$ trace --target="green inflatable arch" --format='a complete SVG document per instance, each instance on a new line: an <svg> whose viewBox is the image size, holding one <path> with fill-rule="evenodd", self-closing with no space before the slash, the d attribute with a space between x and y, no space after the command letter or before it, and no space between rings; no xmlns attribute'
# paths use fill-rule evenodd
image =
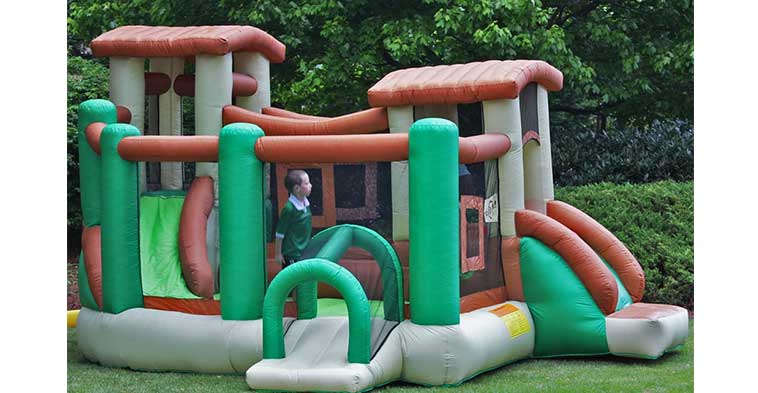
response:
<svg viewBox="0 0 758 393"><path fill-rule="evenodd" d="M299 284L309 282L314 280L328 283L341 293L347 304L349 323L348 362L368 364L370 360L370 337L371 331L369 305L368 300L359 281L346 269L330 261L317 258L302 261L294 264L281 271L272 281L264 298L263 311L263 358L268 359L280 359L285 357L285 352L283 332L283 319L284 307L287 294Z"/></svg>
<svg viewBox="0 0 758 393"><path fill-rule="evenodd" d="M358 225L344 224L331 227L318 233L313 237L304 253L306 257L311 255L315 257L337 263L349 247L359 247L370 253L377 262L382 275L384 316L386 320L401 322L403 318L403 282L401 266L397 255L392 247L383 237L373 230ZM297 318L304 319L316 317L316 286L312 284L306 284L311 286L304 291L298 292L298 310L306 310L307 314L300 313Z"/></svg>

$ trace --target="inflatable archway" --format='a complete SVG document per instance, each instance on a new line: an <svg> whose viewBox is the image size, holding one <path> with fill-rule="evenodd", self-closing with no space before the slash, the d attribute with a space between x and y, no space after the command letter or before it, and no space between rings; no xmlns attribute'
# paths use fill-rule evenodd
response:
<svg viewBox="0 0 758 393"><path fill-rule="evenodd" d="M383 297L384 319L399 322L403 320L403 278L400 263L394 250L387 240L374 231L361 226L349 224L344 224L331 227L316 234L310 242L304 253L304 257L312 256L338 263L348 248L354 246L367 250L376 261L381 272L383 287ZM300 302L310 301L312 305L303 307L314 311L316 298L311 291L311 296L304 299L298 299L298 308L300 309ZM298 316L304 318L315 316L315 311L306 316Z"/></svg>
<svg viewBox="0 0 758 393"><path fill-rule="evenodd" d="M360 284L350 272L329 260L318 258L314 258L299 262L293 265L291 269L285 269L272 281L264 300L263 331L263 359L280 359L285 357L283 325L282 321L285 299L287 295L296 285L313 280L325 282L335 287L343 296L347 302L349 325L349 339L347 359L349 363L356 363L369 364L371 331L368 301Z"/></svg>

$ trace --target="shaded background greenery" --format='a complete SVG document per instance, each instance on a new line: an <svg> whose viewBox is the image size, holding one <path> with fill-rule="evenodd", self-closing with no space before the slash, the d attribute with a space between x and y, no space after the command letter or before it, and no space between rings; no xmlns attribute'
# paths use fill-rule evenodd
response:
<svg viewBox="0 0 758 393"><path fill-rule="evenodd" d="M143 0L121 1L83 0L68 2L68 204L69 256L78 254L81 217L79 207L76 113L78 104L89 98L107 98L108 72L106 59L92 58L88 43L101 33L123 25L164 25L173 26L239 24L254 25L266 31L287 45L287 61L271 66L272 105L305 113L329 116L357 111L368 107L366 91L386 74L400 68L500 59L543 59L563 71L565 88L549 95L555 184L570 187L557 192L557 197L582 208L616 234L639 257L648 274L649 286L662 301L692 305L692 239L693 117L693 2L684 0L600 1L481 0L369 1L308 0L296 2L266 0L258 1ZM684 185L667 182L638 186L602 184L581 189L571 187L595 183L646 183L672 179Z"/></svg>

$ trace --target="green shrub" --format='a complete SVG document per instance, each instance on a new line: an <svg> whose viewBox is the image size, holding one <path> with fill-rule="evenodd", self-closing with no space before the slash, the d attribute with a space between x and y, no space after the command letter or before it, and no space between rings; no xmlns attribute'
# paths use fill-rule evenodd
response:
<svg viewBox="0 0 758 393"><path fill-rule="evenodd" d="M681 182L663 181L661 182L635 185L602 183L593 185L560 188L556 189L556 199L566 202L582 210L606 227L628 247L643 267L646 277L645 302L675 304L690 309L694 308L694 253L693 249L694 231L694 191L693 182Z"/></svg>
<svg viewBox="0 0 758 393"><path fill-rule="evenodd" d="M557 185L573 186L603 182L622 183L646 183L663 180L687 181L693 179L694 156L693 151L694 134L692 126L688 122L676 121L664 121L640 128L617 128L598 131L594 128L583 126L578 122L572 122L570 130L559 124L551 127L552 151L552 159L554 170L554 180Z"/></svg>
<svg viewBox="0 0 758 393"><path fill-rule="evenodd" d="M108 99L109 72L108 68L97 62L79 57L68 57L67 104L67 206L68 252L69 256L78 254L80 245L81 225L82 220L79 187L78 137L77 133L78 113L79 104L89 99L102 98Z"/></svg>

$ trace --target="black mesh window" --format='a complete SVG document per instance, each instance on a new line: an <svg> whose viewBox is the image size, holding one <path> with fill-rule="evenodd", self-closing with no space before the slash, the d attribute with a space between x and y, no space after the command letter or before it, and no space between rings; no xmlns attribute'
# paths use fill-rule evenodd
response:
<svg viewBox="0 0 758 393"><path fill-rule="evenodd" d="M337 208L358 208L363 207L366 199L365 165L355 164L357 165L343 165L334 165L335 189L335 203Z"/></svg>
<svg viewBox="0 0 758 393"><path fill-rule="evenodd" d="M316 168L304 168L303 170L308 174L312 187L312 191L308 199L310 203L311 214L315 216L323 215L323 197L322 174L320 169Z"/></svg>
<svg viewBox="0 0 758 393"><path fill-rule="evenodd" d="M498 221L489 222L485 219L480 232L479 212L475 209L467 208L465 212L466 230L466 244L461 245L464 251L462 256L468 258L484 254L484 269L469 272L461 275L460 288L462 296L498 287L504 286L504 279L501 260L501 240ZM459 188L461 195L472 195L482 197L485 206L489 198L498 200L498 180L497 159L486 162L463 165L459 167ZM468 137L483 134L482 107L481 103L474 104L458 105L459 127L461 137ZM480 240L483 236L483 250L479 250Z"/></svg>

